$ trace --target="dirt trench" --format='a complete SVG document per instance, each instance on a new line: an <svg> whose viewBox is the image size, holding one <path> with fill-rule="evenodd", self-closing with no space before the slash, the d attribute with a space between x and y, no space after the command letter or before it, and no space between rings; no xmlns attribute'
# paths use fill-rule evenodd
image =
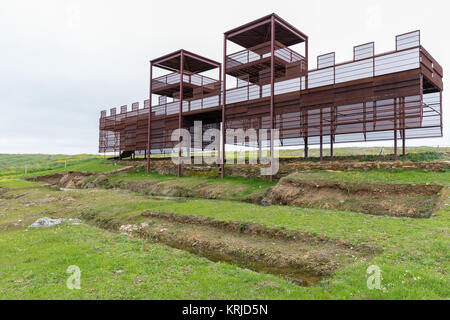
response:
<svg viewBox="0 0 450 320"><path fill-rule="evenodd" d="M103 186L116 187L154 196L182 197L241 201L265 206L274 205L283 205L330 210L336 209L344 211L349 211L374 215L384 215L396 217L423 218L429 218L442 204L443 198L442 194L444 187L440 185L408 184L385 184L319 180L303 180L300 174L294 173L280 180L276 186L268 189L257 190L244 197L235 197L245 191L238 185L222 182L202 183L190 188L182 185L176 180L155 183L150 181L120 181L112 185L106 180L101 180Z"/></svg>
<svg viewBox="0 0 450 320"><path fill-rule="evenodd" d="M289 231L265 227L258 224L221 221L209 218L145 211L139 216L126 219L113 218L90 212L83 213L83 218L99 226L167 245L171 247L187 251L211 260L235 264L250 269L280 275L300 285L312 285L322 278L332 275L335 270L344 266L363 260L371 259L374 254L382 250L374 246L362 245L355 245L347 241L332 240L322 236L316 236L307 232L297 231Z"/></svg>
<svg viewBox="0 0 450 320"><path fill-rule="evenodd" d="M429 218L433 212L439 208L442 203L442 194L445 187L438 185L406 184L386 184L364 183L317 180L303 180L301 174L295 173L280 180L277 185L269 189L264 200L267 204L276 205L285 205L314 208L329 209L336 209L378 215L387 215L396 217Z"/></svg>
<svg viewBox="0 0 450 320"><path fill-rule="evenodd" d="M31 179L31 180L45 182L55 187L62 188L118 188L153 196L196 198L241 201L267 206L272 205L283 205L330 210L334 209L376 215L384 215L398 217L421 218L429 218L443 203L443 186L439 185L409 184L385 184L303 179L302 173L294 173L280 180L276 186L266 189L257 190L246 196L241 195L245 190L245 186L229 182L217 181L198 183L194 185L187 185L176 179L161 182L147 181L123 181L111 182L108 176L119 171L105 174L99 174L72 172L55 174ZM123 168L127 171L133 168Z"/></svg>
<svg viewBox="0 0 450 320"><path fill-rule="evenodd" d="M91 180L98 181L99 177L103 177L107 179L107 176L120 173L127 172L134 172L135 168L131 166L128 166L123 168L100 174L96 173L84 172L79 172L71 171L36 177L25 179L28 181L39 182L43 182L53 187L71 189L76 189L84 187Z"/></svg>
<svg viewBox="0 0 450 320"><path fill-rule="evenodd" d="M44 182L49 185L53 187L73 189L81 188L87 179L93 176L95 174L91 173L74 172L70 172L62 173L58 173L50 175L43 176L32 178L28 178L27 181L40 182Z"/></svg>

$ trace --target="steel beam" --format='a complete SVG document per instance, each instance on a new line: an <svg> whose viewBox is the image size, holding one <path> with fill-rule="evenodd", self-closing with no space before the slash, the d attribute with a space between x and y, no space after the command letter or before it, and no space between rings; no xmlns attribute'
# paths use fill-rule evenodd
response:
<svg viewBox="0 0 450 320"><path fill-rule="evenodd" d="M148 130L147 137L147 172L150 172L150 166L151 146L151 124L152 104L152 85L153 63L150 62L150 75L149 96L149 102L148 121L148 125L147 132Z"/></svg>
<svg viewBox="0 0 450 320"><path fill-rule="evenodd" d="M274 98L275 92L274 94L275 82L275 24L274 15L271 18L271 76L270 74L271 80L271 85L270 108L270 181L273 181L273 177L274 145Z"/></svg>
<svg viewBox="0 0 450 320"><path fill-rule="evenodd" d="M184 94L183 93L183 87L184 81L183 77L184 73L184 53L185 52L181 51L180 58L180 100L179 111L178 122L179 134L180 134L179 138L179 142L180 146L178 150L178 157L177 174L180 178L181 174L181 157L182 153L181 144L182 138L181 134L182 124L183 99Z"/></svg>
<svg viewBox="0 0 450 320"><path fill-rule="evenodd" d="M222 73L223 79L222 84L223 92L222 99L223 97L222 108L222 153L221 174L222 180L225 176L225 162L226 154L225 156L226 136L226 96L226 80L227 58L227 37L228 36L224 35L223 59L223 66Z"/></svg>
<svg viewBox="0 0 450 320"><path fill-rule="evenodd" d="M397 98L394 98L394 158L396 162L398 159L397 139Z"/></svg>
<svg viewBox="0 0 450 320"><path fill-rule="evenodd" d="M406 124L405 105L405 97L401 97L403 98L400 98L402 102L402 156L405 157L406 155Z"/></svg>
<svg viewBox="0 0 450 320"><path fill-rule="evenodd" d="M323 159L323 109L321 105L320 112L320 160L322 163Z"/></svg>

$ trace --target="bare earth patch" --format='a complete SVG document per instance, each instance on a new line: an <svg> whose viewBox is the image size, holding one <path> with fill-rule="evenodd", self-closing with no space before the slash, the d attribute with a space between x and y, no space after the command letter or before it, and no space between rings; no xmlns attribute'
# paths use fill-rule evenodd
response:
<svg viewBox="0 0 450 320"><path fill-rule="evenodd" d="M104 173L98 176L94 173L69 171L70 172L59 173L31 178L27 179L28 181L39 182L44 182L54 187L72 189L80 188L84 186L88 181L89 183L89 178L93 177L97 180L101 177L107 178L107 176L119 173L128 172L132 172L135 170L134 167L129 166L116 170Z"/></svg>
<svg viewBox="0 0 450 320"><path fill-rule="evenodd" d="M303 180L300 173L294 173L280 180L278 184L267 192L265 201L271 204L276 204L327 209L337 209L377 215L387 215L399 217L428 218L440 205L444 187L439 185L392 184L362 183L319 180Z"/></svg>
<svg viewBox="0 0 450 320"><path fill-rule="evenodd" d="M442 204L444 187L440 185L422 184L384 184L304 179L301 173L293 173L281 179L277 185L269 189L256 190L244 197L240 196L245 190L245 186L238 184L224 181L198 182L192 182L176 179L159 182L150 180L138 181L123 181L111 182L109 175L117 172L135 170L131 167L127 167L118 171L97 175L90 173L70 172L34 178L29 180L45 182L55 187L62 188L119 188L154 196L199 198L208 199L236 200L265 205L285 205L309 208L334 209L377 215L387 215L396 217L429 218Z"/></svg>
<svg viewBox="0 0 450 320"><path fill-rule="evenodd" d="M91 173L73 172L68 172L66 173L59 173L27 179L27 180L37 182L44 182L54 187L71 189L80 188L88 178L95 175Z"/></svg>
<svg viewBox="0 0 450 320"><path fill-rule="evenodd" d="M256 224L221 221L209 218L145 211L139 216L130 217L123 219L113 218L105 220L93 213L86 213L83 217L95 224L124 233L168 245L175 248L185 250L212 260L236 264L251 269L281 275L301 285L309 285L315 283L321 278L329 276L337 269L349 264L371 258L376 252L380 252L380 248L364 245L355 245L347 241L332 240L322 236L316 236L308 232L296 231L289 231L261 226Z"/></svg>

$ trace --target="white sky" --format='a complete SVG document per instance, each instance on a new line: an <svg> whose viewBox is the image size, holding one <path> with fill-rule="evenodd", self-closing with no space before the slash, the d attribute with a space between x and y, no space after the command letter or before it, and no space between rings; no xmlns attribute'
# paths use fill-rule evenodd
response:
<svg viewBox="0 0 450 320"><path fill-rule="evenodd" d="M309 36L310 68L315 67L315 56L336 50L336 63L351 60L353 46L375 40L376 53L394 50L394 35L421 29L422 44L447 71L450 63L450 44L446 35L450 27L448 15L450 6L448 1L361 1L292 1L272 0L182 1L42 0L38 1L0 0L0 153L98 153L98 120L101 110L138 101L142 104L148 94L149 60L182 48L222 62L223 32L270 13L275 12ZM446 112L447 92L444 91L444 139L408 140L407 145L450 146L450 113ZM393 142L383 143L377 142L369 145L391 145Z"/></svg>

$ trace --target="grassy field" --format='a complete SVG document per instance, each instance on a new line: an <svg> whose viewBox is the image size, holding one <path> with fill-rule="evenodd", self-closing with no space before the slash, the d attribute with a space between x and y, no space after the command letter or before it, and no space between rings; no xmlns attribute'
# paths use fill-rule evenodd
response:
<svg viewBox="0 0 450 320"><path fill-rule="evenodd" d="M33 177L67 171L92 172L105 172L114 170L120 168L121 165L98 156L88 155L65 156L63 155L8 155L0 154L0 187L14 188L32 186L33 184L24 180L26 178ZM25 164L27 167L27 173L25 176Z"/></svg>
<svg viewBox="0 0 450 320"><path fill-rule="evenodd" d="M2 271L0 278L0 295L2 299L198 299L294 298L301 297L301 289L293 284L270 275L260 274L221 263L213 263L207 260L185 252L112 233L87 225L76 226L64 225L50 230L31 230L27 232L21 230L4 232L0 240L0 263ZM77 265L81 271L81 290L68 290L65 281L69 276L65 270L71 265Z"/></svg>
<svg viewBox="0 0 450 320"><path fill-rule="evenodd" d="M307 209L281 206L264 207L240 202L197 199L157 199L124 190L89 189L64 192L43 187L39 184L23 181L21 172L12 173L15 163L11 162L0 169L0 187L7 187L0 196L0 298L5 299L269 299L448 299L450 255L449 244L449 208L447 204L429 219L417 219L382 217L332 210ZM49 229L27 229L37 218L46 216L53 217L78 218L83 213L90 212L107 221L113 220L124 223L141 214L143 210L202 216L228 221L249 222L290 230L302 230L336 239L379 246L384 250L371 260L359 262L338 270L334 275L311 287L300 287L277 276L252 271L224 263L216 263L189 253L139 239L134 239L85 223L76 226L68 223ZM367 172L304 172L305 178L392 183L437 183L446 185L450 183L449 172L434 173L417 171L403 172L387 172L374 170ZM117 169L116 165L101 158L81 159L67 170L101 172ZM272 186L268 181L231 178L226 180L230 188L243 188L241 195ZM172 181L177 177L142 173L116 175L115 180L146 181ZM382 290L370 290L367 286L367 268L371 265L378 265L382 271ZM70 290L66 288L67 269L72 264L81 268L81 290ZM189 187L214 179L197 177L180 179ZM43 166L42 171L33 171L32 176L65 171L64 167L50 168Z"/></svg>

